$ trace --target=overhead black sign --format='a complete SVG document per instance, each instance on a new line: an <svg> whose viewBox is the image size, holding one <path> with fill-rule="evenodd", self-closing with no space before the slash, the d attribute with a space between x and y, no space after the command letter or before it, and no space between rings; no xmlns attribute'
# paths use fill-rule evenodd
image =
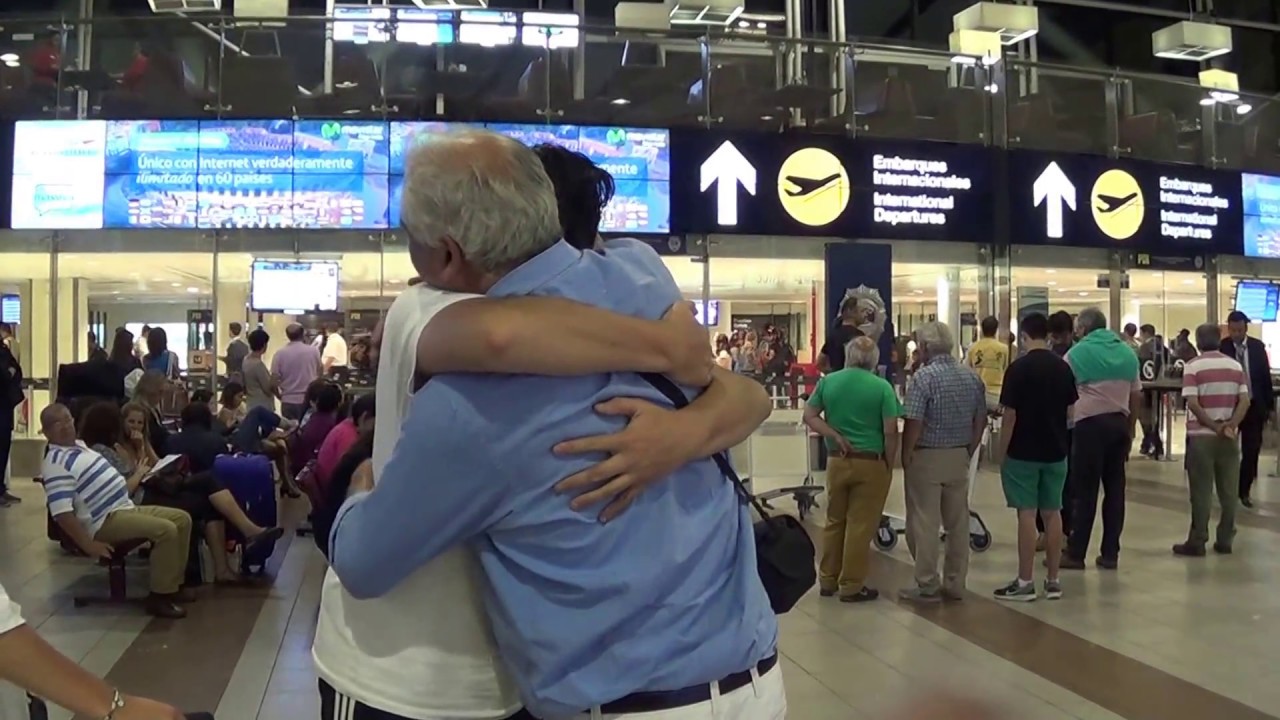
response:
<svg viewBox="0 0 1280 720"><path fill-rule="evenodd" d="M1010 241L1014 244L1049 244L1128 249L1158 255L1193 257L1200 253L1241 254L1241 194L1239 173L1094 156L1009 150Z"/></svg>
<svg viewBox="0 0 1280 720"><path fill-rule="evenodd" d="M899 239L989 241L992 222L990 151L986 147L927 142L891 142L806 134L764 134L698 131L672 131L672 162L684 171L673 174L671 191L674 233L774 234Z"/></svg>

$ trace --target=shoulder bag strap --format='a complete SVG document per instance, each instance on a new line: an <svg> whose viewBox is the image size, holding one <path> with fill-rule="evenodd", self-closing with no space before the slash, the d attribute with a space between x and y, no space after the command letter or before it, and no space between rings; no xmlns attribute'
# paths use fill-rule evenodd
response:
<svg viewBox="0 0 1280 720"><path fill-rule="evenodd" d="M771 517L764 507L746 487L739 477L729 461L726 453L722 452L714 454L712 458L722 473L734 486L740 497L751 505L763 519L768 521ZM689 400L676 384L664 375L653 373L639 373L641 377L649 383L660 392L678 409L684 408L689 404Z"/></svg>

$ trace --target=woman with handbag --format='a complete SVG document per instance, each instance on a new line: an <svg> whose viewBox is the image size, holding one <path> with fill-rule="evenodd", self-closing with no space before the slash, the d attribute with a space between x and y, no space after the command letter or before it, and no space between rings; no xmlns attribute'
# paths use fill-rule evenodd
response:
<svg viewBox="0 0 1280 720"><path fill-rule="evenodd" d="M159 461L144 438L147 409L133 403L120 410L110 403L100 403L89 408L82 419L79 434L82 441L100 454L125 477L131 494L141 493L140 504L169 507L186 511L196 525L203 527L205 540L211 554L216 583L235 583L240 578L230 567L226 554L226 522L230 522L244 537L246 549L265 541L275 541L284 534L280 527L263 528L250 520L230 492L219 484L210 469L197 466L199 472L187 473L185 464L157 474L150 473ZM189 458L187 444L202 431L212 432L212 417L207 404L193 404L184 409L184 431L171 439L177 453Z"/></svg>
<svg viewBox="0 0 1280 720"><path fill-rule="evenodd" d="M162 373L167 379L175 382L180 379L180 368L177 354L169 350L167 344L167 333L163 328L155 327L146 336L146 341L148 352L142 359L143 369L149 371L155 370Z"/></svg>

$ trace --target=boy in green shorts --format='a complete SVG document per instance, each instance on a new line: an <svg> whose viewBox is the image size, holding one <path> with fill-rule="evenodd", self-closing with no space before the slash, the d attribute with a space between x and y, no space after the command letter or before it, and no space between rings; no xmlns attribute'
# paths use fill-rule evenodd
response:
<svg viewBox="0 0 1280 720"><path fill-rule="evenodd" d="M1048 319L1041 313L1032 313L1020 321L1021 346L1028 351L1008 368L1002 385L1001 404L1004 408L1001 431L1002 483L1008 506L1018 511L1018 578L994 592L995 599L1028 602L1038 599L1033 577L1033 564L1038 534L1036 523L1037 512L1043 519L1045 528L1048 575L1044 585L1045 598L1053 600L1063 596L1058 577L1063 542L1062 497L1067 475L1067 458L1069 450L1068 419L1078 396L1074 375L1069 365L1048 348Z"/></svg>

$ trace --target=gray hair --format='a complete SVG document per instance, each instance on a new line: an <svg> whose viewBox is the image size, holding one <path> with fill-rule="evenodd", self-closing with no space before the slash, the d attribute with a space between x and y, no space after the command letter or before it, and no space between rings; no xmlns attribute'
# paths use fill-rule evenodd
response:
<svg viewBox="0 0 1280 720"><path fill-rule="evenodd" d="M916 330L918 342L928 356L938 356L951 354L955 346L953 335L947 324L940 321L934 321L925 324Z"/></svg>
<svg viewBox="0 0 1280 720"><path fill-rule="evenodd" d="M871 338L864 336L852 338L845 346L845 367L857 367L874 372L877 368L879 360L879 349L877 345Z"/></svg>
<svg viewBox="0 0 1280 720"><path fill-rule="evenodd" d="M1216 351L1220 349L1222 339L1220 326L1214 323L1205 323L1198 326L1195 331L1196 343L1197 348L1202 352Z"/></svg>
<svg viewBox="0 0 1280 720"><path fill-rule="evenodd" d="M1099 308L1090 306L1084 309L1077 315L1077 327L1079 328L1081 337L1097 330L1107 328L1107 320L1105 315Z"/></svg>
<svg viewBox="0 0 1280 720"><path fill-rule="evenodd" d="M554 187L535 152L517 141L490 131L469 130L442 135L418 146L407 156L401 220L412 242L438 248L444 238L453 238L469 261L484 271L498 271L549 248L562 236Z"/></svg>

